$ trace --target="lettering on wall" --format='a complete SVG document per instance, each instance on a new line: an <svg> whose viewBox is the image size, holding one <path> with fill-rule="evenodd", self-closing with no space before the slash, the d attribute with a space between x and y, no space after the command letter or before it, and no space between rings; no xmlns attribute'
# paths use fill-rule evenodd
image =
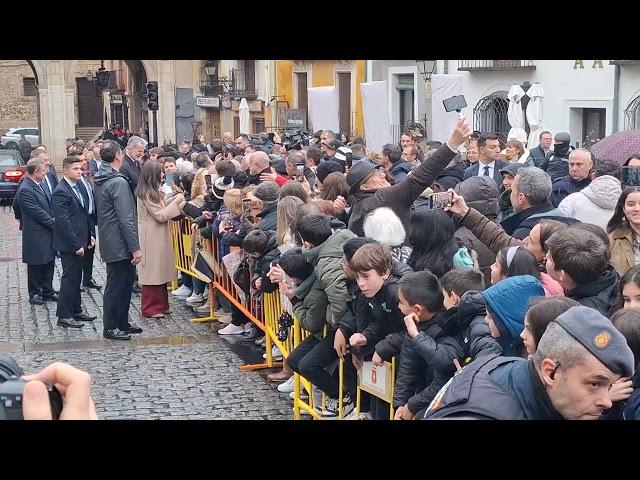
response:
<svg viewBox="0 0 640 480"><path fill-rule="evenodd" d="M575 60L574 63L573 69L584 69L584 61L582 60ZM592 65L592 69L597 69L595 68L603 69L603 61L601 60L594 60Z"/></svg>

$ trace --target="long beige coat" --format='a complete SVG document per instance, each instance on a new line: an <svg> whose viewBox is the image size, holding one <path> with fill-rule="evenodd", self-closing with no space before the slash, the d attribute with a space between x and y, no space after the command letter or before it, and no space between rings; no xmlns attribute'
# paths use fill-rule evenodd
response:
<svg viewBox="0 0 640 480"><path fill-rule="evenodd" d="M139 285L161 285L176 279L176 272L173 245L172 245L169 221L180 214L179 204L184 199L181 195L176 197L169 203L156 204L137 199L138 230L140 247L142 255L142 261L137 265Z"/></svg>

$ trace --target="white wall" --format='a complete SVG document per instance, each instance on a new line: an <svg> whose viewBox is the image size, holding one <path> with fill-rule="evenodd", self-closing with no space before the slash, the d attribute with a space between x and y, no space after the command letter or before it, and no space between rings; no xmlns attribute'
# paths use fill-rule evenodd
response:
<svg viewBox="0 0 640 480"><path fill-rule="evenodd" d="M620 67L619 100L619 106L618 119L619 117L618 129L622 131L625 127L624 112L630 101L640 94L640 65L625 65Z"/></svg>
<svg viewBox="0 0 640 480"><path fill-rule="evenodd" d="M463 91L469 106L464 113L472 119L473 109L480 99L499 90L508 90L512 84L520 84L525 81L538 82L543 86L545 93L543 125L552 132L565 131L572 133L572 144L575 144L576 138L573 134L580 135L582 127L577 130L575 118L571 121L571 116L576 114L571 108L606 108L606 134L610 134L612 129L614 66L609 64L609 60L602 60L603 68L592 68L594 60L584 60L584 69L573 69L575 60L533 60L536 70L524 69L518 70L458 72L458 60L448 60L449 73L460 73L463 77Z"/></svg>

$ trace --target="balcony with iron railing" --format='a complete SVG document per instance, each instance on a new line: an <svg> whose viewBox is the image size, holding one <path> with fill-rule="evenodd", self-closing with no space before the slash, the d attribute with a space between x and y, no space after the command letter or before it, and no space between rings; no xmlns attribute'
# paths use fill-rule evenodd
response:
<svg viewBox="0 0 640 480"><path fill-rule="evenodd" d="M255 76L255 72L248 71L240 69L231 69L229 73L228 82L228 86L229 94L233 97L244 97L248 99L253 99L257 98L257 93Z"/></svg>
<svg viewBox="0 0 640 480"><path fill-rule="evenodd" d="M536 68L532 60L458 60L458 71L494 71L520 69L530 69L532 70Z"/></svg>

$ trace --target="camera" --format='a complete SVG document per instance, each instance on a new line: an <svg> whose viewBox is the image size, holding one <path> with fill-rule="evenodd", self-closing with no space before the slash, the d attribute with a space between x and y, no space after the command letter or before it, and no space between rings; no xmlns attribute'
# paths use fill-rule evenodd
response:
<svg viewBox="0 0 640 480"><path fill-rule="evenodd" d="M0 354L0 420L23 420L22 406L24 387L27 382L19 378L24 374L23 370L19 367L13 358L5 354ZM58 420L62 411L63 406L63 402L61 394L53 385L45 384L49 394L49 400L53 419Z"/></svg>
<svg viewBox="0 0 640 480"><path fill-rule="evenodd" d="M283 143L283 145L287 151L295 149L297 150L301 150L303 146L309 146L312 135L307 132L303 130L298 130L291 133L285 133Z"/></svg>

